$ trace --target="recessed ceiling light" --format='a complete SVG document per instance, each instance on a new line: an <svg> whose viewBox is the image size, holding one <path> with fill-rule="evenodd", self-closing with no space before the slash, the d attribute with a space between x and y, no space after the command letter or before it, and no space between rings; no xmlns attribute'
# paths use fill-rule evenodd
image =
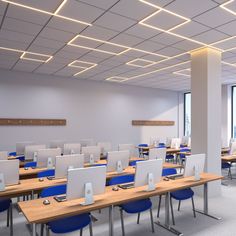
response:
<svg viewBox="0 0 236 236"><path fill-rule="evenodd" d="M189 68L185 69L184 69L173 72L173 74L184 76L189 77L191 77L190 73L191 71L191 69Z"/></svg>
<svg viewBox="0 0 236 236"><path fill-rule="evenodd" d="M232 6L230 5L235 2L235 0L231 0L229 1L228 1L220 5L221 8L234 15L236 15L236 11L232 10L228 7Z"/></svg>
<svg viewBox="0 0 236 236"><path fill-rule="evenodd" d="M68 67L74 67L82 69L83 70L81 70L75 74L73 75L75 76L79 75L89 70L90 70L96 66L98 65L95 63L93 63L85 61L78 60L74 60L74 61L68 64Z"/></svg>
<svg viewBox="0 0 236 236"><path fill-rule="evenodd" d="M138 58L133 60L132 60L126 63L128 65L137 67L146 68L156 64L156 62L140 58Z"/></svg>
<svg viewBox="0 0 236 236"><path fill-rule="evenodd" d="M106 81L117 82L123 82L127 80L128 79L124 77L114 76L112 77L110 77L106 79Z"/></svg>

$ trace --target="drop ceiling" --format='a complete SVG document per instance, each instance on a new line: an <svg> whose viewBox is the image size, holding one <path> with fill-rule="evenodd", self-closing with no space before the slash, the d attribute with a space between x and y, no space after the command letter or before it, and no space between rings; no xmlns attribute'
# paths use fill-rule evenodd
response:
<svg viewBox="0 0 236 236"><path fill-rule="evenodd" d="M103 81L109 83L119 83L147 87L167 89L181 91L190 89L190 52L203 47L209 47L222 51L222 83L231 84L236 82L236 0L104 0L43 0L39 1L25 0L0 0L0 67L8 70L29 72L33 73L60 76L82 80L88 80Z"/></svg>

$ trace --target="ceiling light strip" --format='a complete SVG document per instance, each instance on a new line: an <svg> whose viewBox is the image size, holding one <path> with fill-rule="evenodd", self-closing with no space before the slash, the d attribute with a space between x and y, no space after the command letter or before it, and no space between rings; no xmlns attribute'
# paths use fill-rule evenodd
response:
<svg viewBox="0 0 236 236"><path fill-rule="evenodd" d="M226 6L231 3L235 1L236 0L230 0L220 5L221 8L234 15L236 15L236 12L232 10L231 10L228 8Z"/></svg>

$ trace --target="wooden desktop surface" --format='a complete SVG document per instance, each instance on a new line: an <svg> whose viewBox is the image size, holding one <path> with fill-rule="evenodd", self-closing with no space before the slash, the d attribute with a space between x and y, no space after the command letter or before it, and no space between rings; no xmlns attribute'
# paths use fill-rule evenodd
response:
<svg viewBox="0 0 236 236"><path fill-rule="evenodd" d="M45 223L53 220L75 215L100 209L113 205L117 205L125 203L132 201L146 198L178 190L196 186L202 185L209 182L222 179L224 177L213 174L207 173L202 173L200 181L194 181L193 177L189 177L173 180L166 181L162 181L157 184L157 189L153 191L149 192L144 191L146 187L141 187L123 190L124 189L119 189L119 191L113 191L111 186L106 187L105 193L97 196L95 196L95 203L91 205L85 206L81 206L80 204L85 199L77 199L63 202L59 203L54 200L53 197L48 197L51 204L49 205L43 205L43 199L39 199L28 201L18 203L19 207L23 213L29 223Z"/></svg>
<svg viewBox="0 0 236 236"><path fill-rule="evenodd" d="M225 156L221 156L221 160L225 162L232 162L236 161L236 155L223 155Z"/></svg>

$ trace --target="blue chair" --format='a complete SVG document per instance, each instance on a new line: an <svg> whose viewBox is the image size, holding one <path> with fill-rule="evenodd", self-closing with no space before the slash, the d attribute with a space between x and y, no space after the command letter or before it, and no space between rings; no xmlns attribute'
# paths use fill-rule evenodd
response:
<svg viewBox="0 0 236 236"><path fill-rule="evenodd" d="M15 152L11 152L10 151L9 156L16 156L18 154Z"/></svg>
<svg viewBox="0 0 236 236"><path fill-rule="evenodd" d="M145 161L143 160L134 160L136 161L131 161L129 162L129 166L136 166L136 163L141 161Z"/></svg>
<svg viewBox="0 0 236 236"><path fill-rule="evenodd" d="M228 178L229 176L232 181L232 177L231 168L232 167L231 163L227 162L222 162L221 167L223 169L228 169Z"/></svg>
<svg viewBox="0 0 236 236"><path fill-rule="evenodd" d="M83 228L89 225L90 232L90 236L94 235L93 234L92 229L92 222L90 213L86 213L78 215L69 217L68 217L61 219L52 221L47 223L46 226L47 236L49 236L50 229L53 233L59 234L72 232L78 230L80 230L80 234L81 236L83 232ZM59 186L55 186L47 188L42 191L40 196L43 198L51 196L66 194L66 185L61 185ZM41 226L41 235L43 235L44 227L43 223Z"/></svg>
<svg viewBox="0 0 236 236"><path fill-rule="evenodd" d="M149 155L149 151L145 150L147 151L145 151L141 148L138 149L139 153L139 157L143 157L144 155L148 156ZM148 144L139 144L138 147L148 147Z"/></svg>
<svg viewBox="0 0 236 236"><path fill-rule="evenodd" d="M170 204L171 208L172 220L173 225L175 225L175 222L173 209L172 198L179 201L178 207L178 211L180 211L180 207L181 203L182 200L186 200L191 198L192 202L192 204L194 219L196 216L194 200L193 198L194 194L193 190L191 188L187 188L187 189L180 190L173 192L170 193ZM163 176L172 175L177 173L176 169L170 168L168 169L163 169L163 173L162 174ZM159 216L161 200L161 195L160 198L158 208L158 218Z"/></svg>
<svg viewBox="0 0 236 236"><path fill-rule="evenodd" d="M12 207L12 203L11 199L0 199L0 212L1 212L7 211L7 227L11 226L10 227L10 235L13 236L13 216Z"/></svg>
<svg viewBox="0 0 236 236"><path fill-rule="evenodd" d="M166 157L166 161L169 162L174 160L174 155L172 154L167 154Z"/></svg>
<svg viewBox="0 0 236 236"><path fill-rule="evenodd" d="M17 160L18 158L18 160L23 162L24 160L25 162L25 156L23 155L21 156L16 157Z"/></svg>
<svg viewBox="0 0 236 236"><path fill-rule="evenodd" d="M24 164L24 168L27 168L32 167L36 168L37 164L36 162L27 162Z"/></svg>
<svg viewBox="0 0 236 236"><path fill-rule="evenodd" d="M144 199L130 202L119 206L120 208L121 223L122 229L122 235L125 236L124 222L123 211L130 214L137 214L138 212L137 224L139 224L140 220L140 216L141 212L148 210L150 210L150 214L152 231L154 234L154 226L152 210L152 203L150 199L148 198L149 199ZM125 175L123 176L118 176L111 179L110 180L108 183L108 185L115 185L125 183L133 182L134 180L134 175Z"/></svg>
<svg viewBox="0 0 236 236"><path fill-rule="evenodd" d="M165 148L166 147L165 143L159 143L158 147L161 148Z"/></svg>
<svg viewBox="0 0 236 236"><path fill-rule="evenodd" d="M39 178L47 177L51 176L55 176L55 170L53 169L48 169L50 170L46 170L38 173L37 176Z"/></svg>
<svg viewBox="0 0 236 236"><path fill-rule="evenodd" d="M186 155L183 153L180 152L191 152L191 149L189 148L181 148L180 150L179 159L181 163L179 164L183 164L184 160L185 162Z"/></svg>

